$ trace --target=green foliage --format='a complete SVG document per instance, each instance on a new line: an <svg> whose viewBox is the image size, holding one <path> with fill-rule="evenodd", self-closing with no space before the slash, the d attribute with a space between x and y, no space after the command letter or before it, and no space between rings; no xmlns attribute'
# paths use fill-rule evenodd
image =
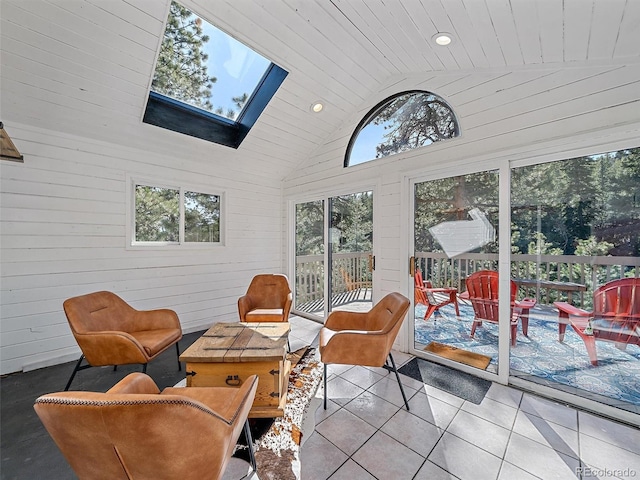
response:
<svg viewBox="0 0 640 480"><path fill-rule="evenodd" d="M318 255L324 253L324 203L321 199L317 201L302 203L296 205L296 256L311 255Z"/></svg>
<svg viewBox="0 0 640 480"><path fill-rule="evenodd" d="M216 82L216 78L208 75L206 62L209 56L203 51L203 45L210 39L203 33L201 24L202 20L196 17L187 9L172 1L152 85L153 90L189 104L211 111L213 107L210 101L212 85Z"/></svg>
<svg viewBox="0 0 640 480"><path fill-rule="evenodd" d="M185 192L185 242L220 242L220 196L193 192Z"/></svg>
<svg viewBox="0 0 640 480"><path fill-rule="evenodd" d="M415 250L419 252L441 252L442 248L429 232L428 228L443 222L461 220L470 220L468 213L471 208L477 207L485 214L494 227L498 232L498 175L496 171L488 171L468 175L451 177L415 184L415 213L414 217L415 245ZM481 251L487 253L497 253L497 234L495 241L483 246Z"/></svg>
<svg viewBox="0 0 640 480"><path fill-rule="evenodd" d="M135 240L141 242L179 242L179 190L141 185L137 185L135 191Z"/></svg>
<svg viewBox="0 0 640 480"><path fill-rule="evenodd" d="M371 251L373 238L373 195L371 191L335 197L331 198L331 226L333 234L331 240L333 253Z"/></svg>
<svg viewBox="0 0 640 480"><path fill-rule="evenodd" d="M512 205L512 228L520 233L514 245L518 247L515 253L526 253L529 249L529 244L537 242L536 235L541 232L554 248L560 248L565 255L573 255L579 252L599 252L598 255L617 255L640 256L640 148L512 169L511 201Z"/></svg>
<svg viewBox="0 0 640 480"><path fill-rule="evenodd" d="M426 93L420 94L410 93L396 98L372 119L372 123L376 125L383 125L385 130L384 141L376 146L376 158L382 157L427 145L440 140L455 137L458 132L457 121L453 112L447 104L438 96Z"/></svg>
<svg viewBox="0 0 640 480"><path fill-rule="evenodd" d="M202 24L203 20L184 7L172 1L152 83L152 90L188 104L226 117L234 121L248 99L247 93L231 98L235 108L230 108L226 111L221 107L214 108L211 102L213 84L217 83L217 78L208 74L207 62L209 57L204 48L210 38L203 33Z"/></svg>

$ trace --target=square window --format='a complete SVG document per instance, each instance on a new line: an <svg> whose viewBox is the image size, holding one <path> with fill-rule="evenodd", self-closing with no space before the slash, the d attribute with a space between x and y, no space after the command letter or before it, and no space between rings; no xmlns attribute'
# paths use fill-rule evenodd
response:
<svg viewBox="0 0 640 480"><path fill-rule="evenodd" d="M223 193L212 193L191 188L168 186L164 182L147 180L137 181L130 179L130 197L132 203L129 207L131 228L127 232L128 244L135 247L188 246L220 245L223 239L222 226L222 209Z"/></svg>
<svg viewBox="0 0 640 480"><path fill-rule="evenodd" d="M185 205L184 209L185 221L185 242L210 242L215 243L220 241L220 196L188 191L185 194Z"/></svg>
<svg viewBox="0 0 640 480"><path fill-rule="evenodd" d="M135 242L163 242L168 243L179 242L180 199L180 191L175 189L157 187L146 185L135 185Z"/></svg>

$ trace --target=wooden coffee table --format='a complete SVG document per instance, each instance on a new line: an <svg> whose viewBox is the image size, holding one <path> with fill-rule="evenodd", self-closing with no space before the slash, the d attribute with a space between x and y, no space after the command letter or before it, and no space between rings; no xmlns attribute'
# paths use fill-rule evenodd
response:
<svg viewBox="0 0 640 480"><path fill-rule="evenodd" d="M258 375L259 379L254 403L249 415L252 418L263 418L283 416L286 403L286 395L291 364L286 358L288 334L290 330L289 322L265 323L217 323L206 332L180 355L180 361L186 362L186 387L227 386L239 386L251 375Z"/></svg>

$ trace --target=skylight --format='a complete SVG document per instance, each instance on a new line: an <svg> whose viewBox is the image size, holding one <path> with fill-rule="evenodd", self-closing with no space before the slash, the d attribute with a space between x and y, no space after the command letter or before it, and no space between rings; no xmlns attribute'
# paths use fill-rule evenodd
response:
<svg viewBox="0 0 640 480"><path fill-rule="evenodd" d="M143 122L237 148L287 75L286 71L176 2L171 2L166 27L157 62Z"/></svg>

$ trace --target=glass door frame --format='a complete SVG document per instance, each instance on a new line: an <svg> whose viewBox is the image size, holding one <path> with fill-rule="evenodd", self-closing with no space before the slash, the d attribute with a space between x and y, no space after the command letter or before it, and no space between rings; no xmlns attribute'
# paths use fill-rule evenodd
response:
<svg viewBox="0 0 640 480"><path fill-rule="evenodd" d="M450 177L452 172L448 169L437 172L433 171L430 175L406 175L403 180L406 202L402 207L409 214L403 216L406 220L406 227L402 231L408 231L406 241L402 242L406 247L407 269L401 286L407 294L411 301L411 306L408 313L408 325L406 337L407 351L412 355L468 373L480 378L507 385L509 377L510 330L508 322L499 322L498 327L498 374L479 369L415 348L415 317L414 282L410 272L410 263L414 253L415 234L414 227L415 201L415 187L418 183ZM464 175L487 170L499 170L499 226L498 236L499 246L498 267L499 277L499 299L510 298L510 273L509 269L510 253L510 200L509 196L510 170L509 162L503 161L500 165L484 163L476 165L474 169L460 169L455 175ZM506 301L499 301L500 316L506 318L510 317L510 303Z"/></svg>
<svg viewBox="0 0 640 480"><path fill-rule="evenodd" d="M292 290L295 290L296 260L296 205L307 202L324 201L324 249L323 260L325 269L324 282L325 299L324 304L324 318L297 310L294 302L291 313L323 324L329 313L330 306L327 296L330 292L331 275L328 267L331 260L331 255L329 251L330 243L331 211L330 198L368 191L372 192L373 198L373 249L372 253L374 257L378 256L379 247L379 220L380 212L378 196L380 189L379 184L364 183L346 187L297 196L291 196L287 201L287 224L288 228L287 237L287 275L292 281ZM379 296L379 275L378 270L374 268L372 272L372 305L376 303Z"/></svg>
<svg viewBox="0 0 640 480"><path fill-rule="evenodd" d="M503 385L509 385L537 394L555 401L574 405L579 408L630 424L637 424L637 415L625 410L619 409L586 397L510 375L510 341L509 322L499 322L498 357L498 374L480 370L415 348L414 281L409 272L409 264L407 260L405 275L401 275L400 287L406 292L410 292L411 306L408 315L408 327L404 340L407 344L407 352L417 357L426 359ZM456 175L464 175L486 170L499 170L499 245L498 270L500 278L499 283L499 299L509 298L509 287L511 255L511 168L555 161L559 159L552 156L546 158L534 157L523 153L512 158L495 161L478 162L471 169L469 165L456 165ZM414 239L415 183L451 177L451 168L448 164L445 168L434 169L427 175L422 172L416 172L405 175L402 180L402 200L401 207L403 212L401 226L401 242L404 258L410 259L414 252ZM508 301L500 301L499 308L501 318L508 318L510 314L510 306ZM608 146L601 150L625 149ZM564 152L564 156L569 157L572 152Z"/></svg>

